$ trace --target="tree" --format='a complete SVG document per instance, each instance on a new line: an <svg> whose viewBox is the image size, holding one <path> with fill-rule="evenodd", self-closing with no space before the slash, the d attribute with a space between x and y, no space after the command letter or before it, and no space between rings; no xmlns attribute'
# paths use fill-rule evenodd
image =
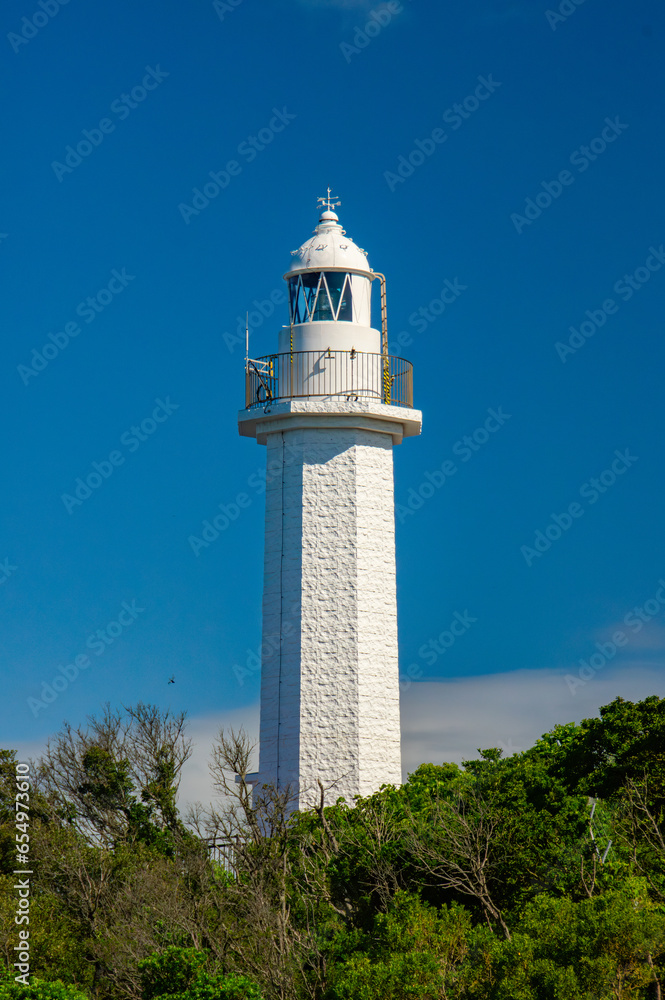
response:
<svg viewBox="0 0 665 1000"><path fill-rule="evenodd" d="M36 785L51 806L52 818L72 826L91 843L112 847L122 841L140 841L154 845L164 853L173 852L173 834L185 832L178 819L176 799L182 767L191 754L191 741L185 736L185 713L174 715L155 706L140 704L113 712L107 704L100 719L90 716L87 727L73 730L69 724L48 745L39 767Z"/></svg>
<svg viewBox="0 0 665 1000"><path fill-rule="evenodd" d="M620 697L600 709L600 718L584 719L577 732L558 759L558 768L569 788L581 787L591 795L603 798L610 798L618 793L629 781L649 780L650 805L660 814L665 807L665 699L651 696L638 703L629 702Z"/></svg>
<svg viewBox="0 0 665 1000"><path fill-rule="evenodd" d="M36 863L35 906L51 908L76 935L79 960L90 971L82 980L100 997L113 986L124 996L139 996L138 960L168 944L208 943L219 913L197 905L215 879L206 847L181 823L175 802L181 768L191 752L183 715L174 715L143 703L117 712L106 706L100 718L90 717L87 726L74 730L68 725L50 742L37 770L34 793L42 805L41 817L33 823L31 846ZM52 971L45 954L36 953L34 971Z"/></svg>
<svg viewBox="0 0 665 1000"><path fill-rule="evenodd" d="M646 878L653 893L661 900L665 900L665 699L652 696L636 704L619 698L600 709L600 718L584 719L574 736L557 756L554 768L570 791L579 790L600 799L608 818L608 827L613 846L612 850Z"/></svg>
<svg viewBox="0 0 665 1000"><path fill-rule="evenodd" d="M432 801L430 809L412 818L412 828L408 836L408 847L420 875L428 884L471 899L479 905L489 926L498 924L506 938L510 940L510 930L496 901L493 886L498 868L504 863L500 857L499 830L502 816L495 797L477 782L467 781L445 795L437 795ZM503 830L501 839L507 844L510 839L510 831Z"/></svg>

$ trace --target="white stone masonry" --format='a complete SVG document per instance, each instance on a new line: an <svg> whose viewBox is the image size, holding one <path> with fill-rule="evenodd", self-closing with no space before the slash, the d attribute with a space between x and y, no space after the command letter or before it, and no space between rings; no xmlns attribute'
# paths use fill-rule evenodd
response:
<svg viewBox="0 0 665 1000"><path fill-rule="evenodd" d="M327 803L372 793L384 783L400 784L401 770L394 533L393 442L420 430L420 413L379 404L310 401L273 406L269 414L254 410L241 412L241 431L267 444L267 466L260 741L260 759L257 784L290 785L297 794L296 808L308 808L319 796L317 780L324 782Z"/></svg>

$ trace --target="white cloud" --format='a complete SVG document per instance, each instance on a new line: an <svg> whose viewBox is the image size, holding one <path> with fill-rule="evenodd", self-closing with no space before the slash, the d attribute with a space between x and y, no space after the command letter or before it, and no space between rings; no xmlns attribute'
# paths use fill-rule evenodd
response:
<svg viewBox="0 0 665 1000"><path fill-rule="evenodd" d="M44 740L0 742L0 746L4 749L13 749L17 751L17 760L20 762L26 762L30 760L37 760L45 750L47 738L42 739Z"/></svg>
<svg viewBox="0 0 665 1000"><path fill-rule="evenodd" d="M477 757L477 748L502 747L506 755L529 748L543 734L559 723L574 722L597 715L600 707L621 696L630 701L638 701L654 694L665 696L665 672L662 665L636 660L606 665L590 680L579 685L572 694L565 680L567 672L577 675L577 666L560 669L524 670L473 677L414 682L401 697L402 730L403 778L424 762L459 762ZM190 718L188 730L193 742L193 753L183 770L179 802L182 811L197 800L206 805L217 796L207 769L212 743L221 728L239 730L242 726L253 742L258 743L259 707L257 703L246 707ZM46 742L14 743L21 760L39 756Z"/></svg>
<svg viewBox="0 0 665 1000"><path fill-rule="evenodd" d="M590 680L579 685L573 695L565 681L566 670L525 670L467 678L413 683L402 697L402 730L403 764L405 776L423 762L459 762L477 757L477 748L503 747L505 754L529 748L543 734L559 723L574 722L597 715L600 707L621 696L630 701L639 701L650 695L664 693L665 677L663 669L648 663L634 663L605 667Z"/></svg>
<svg viewBox="0 0 665 1000"><path fill-rule="evenodd" d="M565 681L565 673L577 671L573 667L557 670L525 670L466 678L416 682L403 694L401 703L403 779L423 762L456 762L476 758L478 748L502 747L505 755L527 749L543 734L559 723L574 722L597 715L600 707L621 696L630 701L639 701L652 694L665 695L665 671L651 663L637 662L607 665L589 681L579 685L572 695ZM214 794L207 770L207 761L211 744L221 725L237 728L242 724L254 741L258 738L258 704L242 710L192 720L191 733L198 745L182 784L182 802L198 800L208 802Z"/></svg>

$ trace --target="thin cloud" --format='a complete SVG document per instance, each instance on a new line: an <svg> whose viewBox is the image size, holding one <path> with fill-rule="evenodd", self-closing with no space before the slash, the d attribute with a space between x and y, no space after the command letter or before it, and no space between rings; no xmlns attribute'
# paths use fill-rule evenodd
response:
<svg viewBox="0 0 665 1000"><path fill-rule="evenodd" d="M597 715L600 707L621 696L630 701L639 701L650 695L665 693L664 670L647 663L633 663L614 666L608 664L591 679L576 686L573 695L565 680L566 670L526 670L469 678L414 683L402 697L402 728L403 768L406 776L423 762L460 762L464 759L475 759L478 748L501 747L505 755L531 747L541 735L560 723L575 722Z"/></svg>
<svg viewBox="0 0 665 1000"><path fill-rule="evenodd" d="M594 640L600 643L607 642L615 632L623 632L627 640L626 644L620 648L618 655L630 655L632 650L650 650L656 653L661 653L665 659L665 626L652 621L647 622L635 633L634 628L641 623L639 618L633 616L630 620L634 623L632 628L627 626L625 620L621 620L597 630L594 635Z"/></svg>
<svg viewBox="0 0 665 1000"><path fill-rule="evenodd" d="M633 658L632 662L608 663L589 680L578 685L572 694L565 678L568 673L576 675L577 668L571 665L560 670L524 670L482 676L413 682L401 700L403 780L422 763L455 762L476 758L478 748L501 747L505 756L528 749L542 735L559 723L576 722L597 715L601 706L620 696L635 703L653 694L665 696L665 672L662 666ZM183 813L196 801L207 805L218 798L208 768L213 743L221 728L238 730L243 728L252 742L258 745L259 728L259 704L190 718L188 731L193 741L193 754L183 769L178 805ZM44 748L46 740L14 744L21 760L38 757ZM254 766L259 763L256 747Z"/></svg>

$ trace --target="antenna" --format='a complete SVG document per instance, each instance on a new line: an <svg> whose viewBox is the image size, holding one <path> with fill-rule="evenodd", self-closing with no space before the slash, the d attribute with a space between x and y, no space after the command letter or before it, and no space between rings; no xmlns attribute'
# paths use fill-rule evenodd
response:
<svg viewBox="0 0 665 1000"><path fill-rule="evenodd" d="M245 329L246 337L246 353L245 357L246 365L249 357L249 338L248 315L248 310L246 316L246 331Z"/></svg>
<svg viewBox="0 0 665 1000"><path fill-rule="evenodd" d="M322 207L326 207L328 211L333 211L335 207L341 205L341 200L334 201L337 196L331 196L331 189L329 185L327 188L327 197L317 197L317 204L320 203Z"/></svg>

